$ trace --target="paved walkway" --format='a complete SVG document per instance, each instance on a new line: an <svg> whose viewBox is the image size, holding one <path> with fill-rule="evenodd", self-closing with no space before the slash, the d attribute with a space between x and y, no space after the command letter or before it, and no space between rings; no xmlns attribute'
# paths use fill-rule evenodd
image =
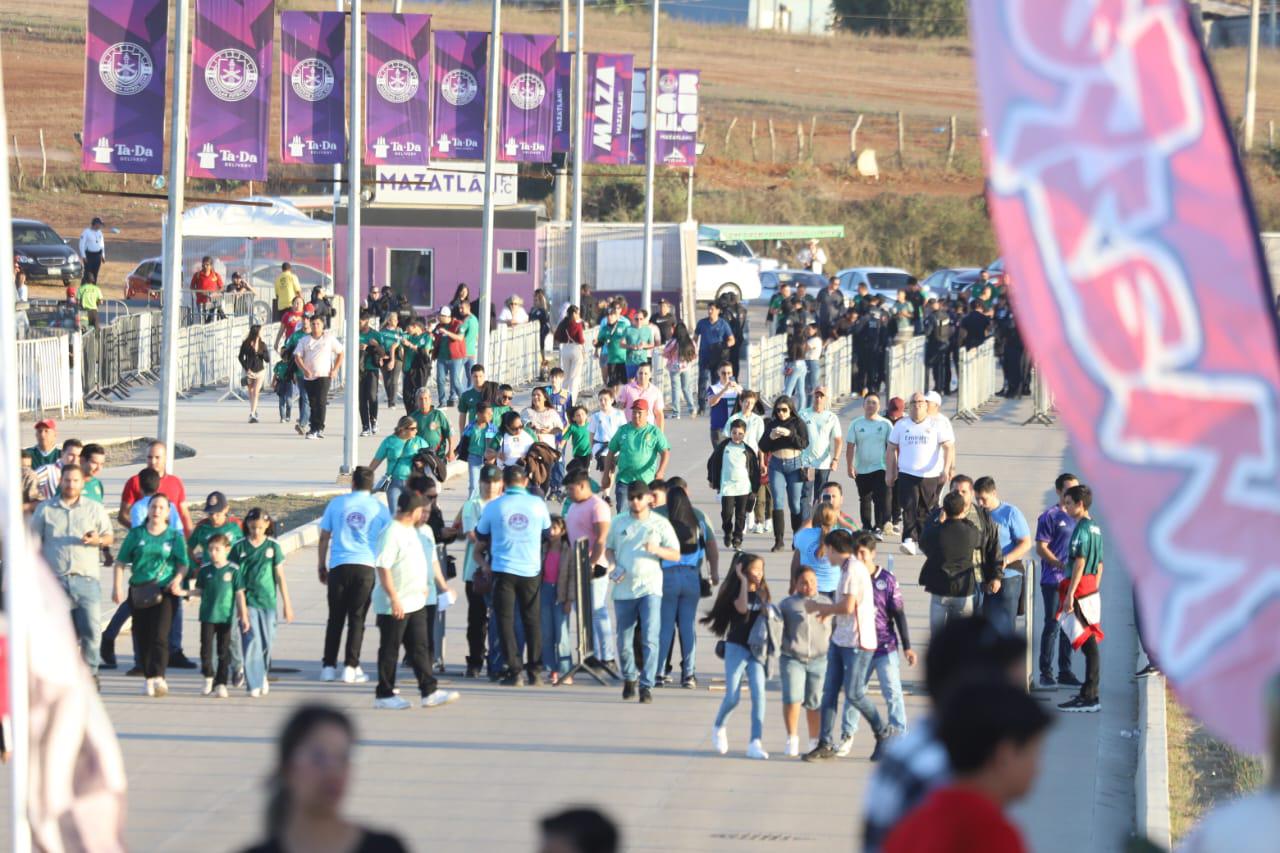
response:
<svg viewBox="0 0 1280 853"><path fill-rule="evenodd" d="M602 688L581 679L575 687L514 690L451 677L464 698L451 708L393 713L372 711L372 686L322 685L315 680L326 609L322 589L314 580L315 550L303 549L287 562L298 620L279 629L276 661L301 672L282 675L267 699L212 700L198 695L196 675L173 672L169 700L145 700L139 681L114 672L103 677L104 698L118 730L131 778L128 842L137 850L216 851L234 849L256 837L266 796L263 782L281 721L298 703L323 700L352 712L362 737L348 810L359 819L400 832L417 850L531 849L538 815L569 803L592 803L612 813L624 826L627 849L736 850L759 848L765 841L787 841L791 850L857 849L861 795L870 772L871 735L861 728L851 758L816 766L780 757L783 735L777 680L770 684L765 746L776 755L767 763L743 759L748 723L747 698L729 723L732 753L722 758L709 750L710 724L722 694L705 689L717 670L712 637L699 637L700 690L657 690L654 705L622 704L615 687ZM1034 850L1115 849L1132 824L1135 740L1121 735L1134 727L1132 620L1121 571L1109 564L1101 715L1061 715L1052 734L1036 792L1016 813ZM244 404L215 402L218 393L205 393L181 404L177 439L199 452L177 464L193 497L217 488L233 496L333 488L341 447L340 428L322 442L305 442L270 418L248 426ZM976 425L957 424L960 472L994 475L1003 498L1020 506L1031 522L1051 497L1052 479L1062 469L1066 438L1060 429L1021 425L1028 407L1006 404ZM714 513L705 482L705 420L668 422L675 450L668 474L686 477L702 510ZM927 644L927 595L914 583L922 559L899 554L896 542L882 546L882 559L892 552L904 590L913 638L921 652ZM154 432L154 416L69 421L60 433L88 439L143 436ZM768 578L776 596L785 592L789 555L768 555L765 536L748 536L747 548L765 552ZM925 714L921 670L903 666L909 719ZM461 610L449 623L446 658L456 674L465 653ZM450 518L463 498L455 484L443 491L443 507ZM132 466L107 473L108 494L116 494ZM377 635L370 631L364 644L368 671ZM196 654L195 632L187 631L187 654ZM364 440L360 458L372 455L373 441ZM1045 702L1068 698L1062 691L1043 695ZM341 405L331 408L332 424L340 424ZM851 506L854 490L841 474ZM1086 844L1081 826L1094 833Z"/></svg>

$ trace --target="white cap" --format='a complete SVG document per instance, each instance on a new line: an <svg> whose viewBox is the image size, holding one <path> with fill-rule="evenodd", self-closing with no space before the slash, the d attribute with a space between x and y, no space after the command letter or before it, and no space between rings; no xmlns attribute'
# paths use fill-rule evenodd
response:
<svg viewBox="0 0 1280 853"><path fill-rule="evenodd" d="M444 317L452 317L452 312L450 306L446 306L441 308L439 312L439 316Z"/></svg>
<svg viewBox="0 0 1280 853"><path fill-rule="evenodd" d="M941 406L942 402L941 395L935 391L926 393L925 398L927 402L934 405Z"/></svg>

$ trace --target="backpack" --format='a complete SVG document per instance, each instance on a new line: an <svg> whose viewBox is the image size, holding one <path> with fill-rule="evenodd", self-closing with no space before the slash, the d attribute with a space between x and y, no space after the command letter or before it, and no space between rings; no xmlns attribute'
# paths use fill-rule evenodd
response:
<svg viewBox="0 0 1280 853"><path fill-rule="evenodd" d="M431 450L425 448L417 451L412 461L413 468L422 470L426 474L434 478L438 483L443 484L447 476L447 464Z"/></svg>
<svg viewBox="0 0 1280 853"><path fill-rule="evenodd" d="M549 482L552 469L559 460L561 454L549 445L540 441L534 443L529 449L523 461L532 482L540 487Z"/></svg>

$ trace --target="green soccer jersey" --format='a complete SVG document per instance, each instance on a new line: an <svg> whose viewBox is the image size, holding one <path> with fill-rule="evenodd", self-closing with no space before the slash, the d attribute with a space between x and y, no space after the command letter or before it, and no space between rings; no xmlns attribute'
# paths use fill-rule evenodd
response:
<svg viewBox="0 0 1280 853"><path fill-rule="evenodd" d="M379 369L379 360L377 356L377 347L369 344L376 344L381 345L381 341L377 332L371 331L362 331L359 335L359 344L363 349L361 368L365 371L374 371Z"/></svg>
<svg viewBox="0 0 1280 853"><path fill-rule="evenodd" d="M1084 558L1084 575L1097 575L1103 562L1103 549L1102 532L1098 524L1091 518L1084 518L1077 523L1069 544L1069 563L1073 570L1076 559Z"/></svg>
<svg viewBox="0 0 1280 853"><path fill-rule="evenodd" d="M647 483L654 479L661 460L661 453L671 448L664 434L652 423L639 428L632 424L625 424L616 432L608 447L610 452L616 454L616 475L618 482L625 483L640 482Z"/></svg>
<svg viewBox="0 0 1280 853"><path fill-rule="evenodd" d="M643 327L633 326L627 329L625 335L625 342L628 347L626 358L628 364L638 365L650 362L651 349L630 349L630 347L643 346L649 346L654 343L655 331L653 326L647 325Z"/></svg>
<svg viewBox="0 0 1280 853"><path fill-rule="evenodd" d="M418 426L418 437L426 441L426 446L435 453L444 440L451 436L451 429L447 418L443 411L434 407L430 412L424 414L420 411L415 411L412 416Z"/></svg>
<svg viewBox="0 0 1280 853"><path fill-rule="evenodd" d="M104 503L104 489L103 485L99 479L95 477L88 477L85 481L82 494L86 497L100 504Z"/></svg>
<svg viewBox="0 0 1280 853"><path fill-rule="evenodd" d="M276 585L275 570L284 560L284 554L279 544L269 537L256 547L248 539L243 539L233 547L230 561L235 563L241 568L234 578L235 590L245 590L247 606L263 610L276 610Z"/></svg>
<svg viewBox="0 0 1280 853"><path fill-rule="evenodd" d="M235 584L238 567L233 563L229 562L220 567L208 562L200 568L195 584L201 595L199 617L200 622L214 624L229 624L234 620Z"/></svg>
<svg viewBox="0 0 1280 853"><path fill-rule="evenodd" d="M243 536L240 526L229 518L220 526L214 525L211 519L207 518L196 525L188 539L188 548L194 559L205 561L209 560L208 549L208 542L214 535L221 534L227 537L231 546L235 545Z"/></svg>
<svg viewBox="0 0 1280 853"><path fill-rule="evenodd" d="M457 405L458 411L464 418L466 423L469 424L475 420L477 410L483 399L482 391L473 387L463 392L459 397Z"/></svg>
<svg viewBox="0 0 1280 853"><path fill-rule="evenodd" d="M47 452L43 452L37 446L33 446L27 450L32 456L32 468L37 469L43 466L53 464L58 461L62 453L60 446L56 446Z"/></svg>
<svg viewBox="0 0 1280 853"><path fill-rule="evenodd" d="M562 436L570 449L570 458L591 457L591 438L590 433L586 425L580 425L575 423L568 426Z"/></svg>
<svg viewBox="0 0 1280 853"><path fill-rule="evenodd" d="M604 348L607 364L624 364L626 360L626 353L625 346L627 331L629 324L625 325L621 321L611 326L607 324L600 329L597 339Z"/></svg>
<svg viewBox="0 0 1280 853"><path fill-rule="evenodd" d="M392 355L393 351L405 337L405 332L398 327L393 329L383 329L376 333L378 339L387 355Z"/></svg>
<svg viewBox="0 0 1280 853"><path fill-rule="evenodd" d="M180 529L169 528L157 535L150 534L144 524L130 529L115 559L119 563L131 566L130 585L140 585L153 582L165 585L172 580L178 568L189 567L188 551Z"/></svg>

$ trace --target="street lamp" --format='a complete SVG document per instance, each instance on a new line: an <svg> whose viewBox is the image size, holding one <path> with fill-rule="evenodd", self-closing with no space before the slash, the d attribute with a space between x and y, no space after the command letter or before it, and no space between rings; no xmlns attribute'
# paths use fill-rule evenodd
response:
<svg viewBox="0 0 1280 853"><path fill-rule="evenodd" d="M694 165L690 165L688 171L687 194L686 222L693 222L694 169ZM697 157L701 157L705 149L705 144L698 141L695 145L695 152Z"/></svg>

